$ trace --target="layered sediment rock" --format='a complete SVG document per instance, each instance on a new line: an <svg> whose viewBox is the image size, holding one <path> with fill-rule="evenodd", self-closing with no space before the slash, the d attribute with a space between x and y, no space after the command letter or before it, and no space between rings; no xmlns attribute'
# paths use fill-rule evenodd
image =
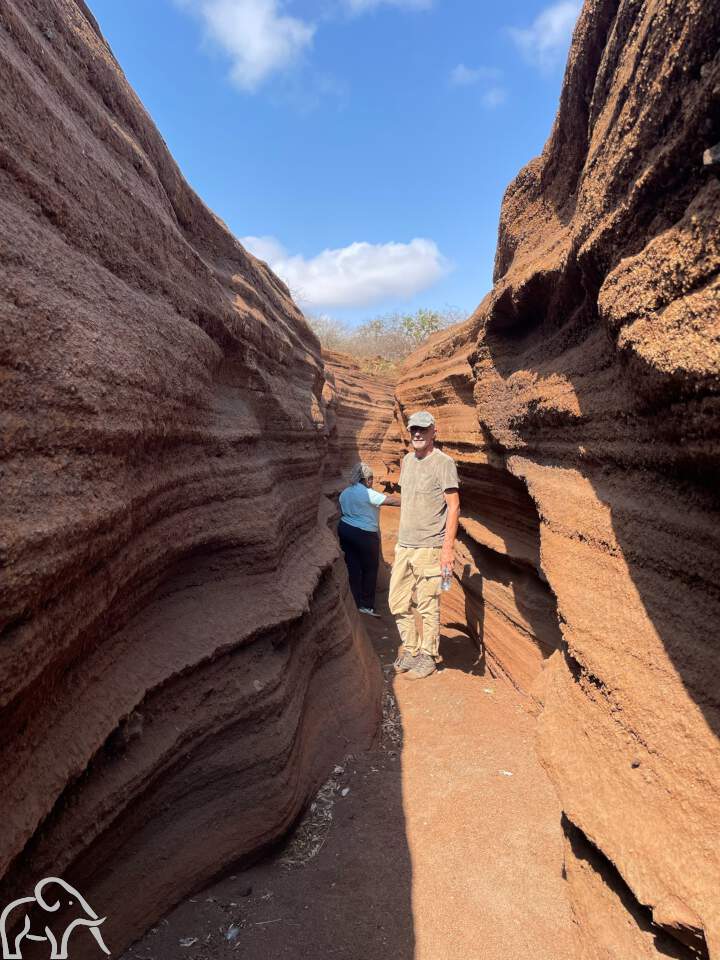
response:
<svg viewBox="0 0 720 960"><path fill-rule="evenodd" d="M529 641L543 654L563 640L544 673L540 752L563 803L568 835L567 872L588 958L720 955L720 853L714 839L720 819L720 696L717 624L720 620L720 513L718 501L720 414L720 183L702 152L720 139L720 6L652 0L588 0L576 28L556 122L543 154L524 169L506 192L502 210L493 290L464 328L438 337L412 360L398 390L402 406L435 404L446 449L459 459L466 511L461 550L469 609L485 607L484 642L521 686L527 684ZM501 605L490 568L503 558L530 576L533 594L546 596L542 625L520 631L517 612ZM487 612L491 602L507 626L502 637ZM555 602L560 632L548 627Z"/></svg>
<svg viewBox="0 0 720 960"><path fill-rule="evenodd" d="M115 954L181 896L238 859L256 853L286 831L333 760L372 738L378 713L379 674L351 604L337 546L323 519L322 476L330 432L324 418L323 369L318 344L280 280L241 247L186 184L81 0L8 0L0 12L0 223L3 449L0 730L3 822L0 826L0 902L31 894L35 881L48 873L72 881L106 919L104 938Z"/></svg>
<svg viewBox="0 0 720 960"><path fill-rule="evenodd" d="M363 369L359 362L344 354L323 349L323 356L326 380L323 395L326 406L326 420L329 430L330 454L326 463L326 475L329 489L333 490L343 486L353 465L362 459L374 469L376 485L391 482L396 477L399 460L402 453L401 429L394 397L394 380L392 376Z"/></svg>

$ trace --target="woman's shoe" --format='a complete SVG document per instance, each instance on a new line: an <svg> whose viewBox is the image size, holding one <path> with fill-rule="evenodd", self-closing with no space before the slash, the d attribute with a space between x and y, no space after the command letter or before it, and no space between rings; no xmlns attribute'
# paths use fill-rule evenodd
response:
<svg viewBox="0 0 720 960"><path fill-rule="evenodd" d="M370 608L362 607L358 607L359 612L372 616L379 619L381 615L375 612L374 609Z"/></svg>

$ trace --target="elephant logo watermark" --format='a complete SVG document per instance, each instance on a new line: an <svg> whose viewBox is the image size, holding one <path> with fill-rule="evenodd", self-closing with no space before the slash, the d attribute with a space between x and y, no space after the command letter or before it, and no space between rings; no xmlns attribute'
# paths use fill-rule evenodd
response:
<svg viewBox="0 0 720 960"><path fill-rule="evenodd" d="M47 942L50 948L49 960L67 960L69 938L74 931L83 927L94 937L99 947L106 955L111 954L103 940L99 927L107 917L100 918L78 891L60 878L46 877L35 885L34 896L20 898L8 904L0 915L0 936L3 960L22 960L23 941ZM61 918L52 916L62 910L62 917L70 916L60 934L58 928L52 929L52 921ZM12 943L8 940L12 931Z"/></svg>

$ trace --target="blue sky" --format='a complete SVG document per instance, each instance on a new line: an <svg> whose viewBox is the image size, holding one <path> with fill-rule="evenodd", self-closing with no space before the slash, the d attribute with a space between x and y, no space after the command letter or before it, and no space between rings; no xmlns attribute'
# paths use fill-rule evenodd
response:
<svg viewBox="0 0 720 960"><path fill-rule="evenodd" d="M500 202L505 187L522 165L541 150L554 118L571 31L581 3L575 0L241 0L88 0L118 60L194 189L248 247L268 261L287 282L306 313L331 315L351 324L385 312L452 307L470 313L490 287Z"/></svg>

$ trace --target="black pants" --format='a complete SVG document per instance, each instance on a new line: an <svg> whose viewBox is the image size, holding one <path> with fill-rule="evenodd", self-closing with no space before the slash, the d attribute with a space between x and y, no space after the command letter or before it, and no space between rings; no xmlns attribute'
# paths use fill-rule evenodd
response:
<svg viewBox="0 0 720 960"><path fill-rule="evenodd" d="M341 520L338 526L338 536L346 561L351 591L357 606L374 609L377 576L379 561L379 533L362 530Z"/></svg>

